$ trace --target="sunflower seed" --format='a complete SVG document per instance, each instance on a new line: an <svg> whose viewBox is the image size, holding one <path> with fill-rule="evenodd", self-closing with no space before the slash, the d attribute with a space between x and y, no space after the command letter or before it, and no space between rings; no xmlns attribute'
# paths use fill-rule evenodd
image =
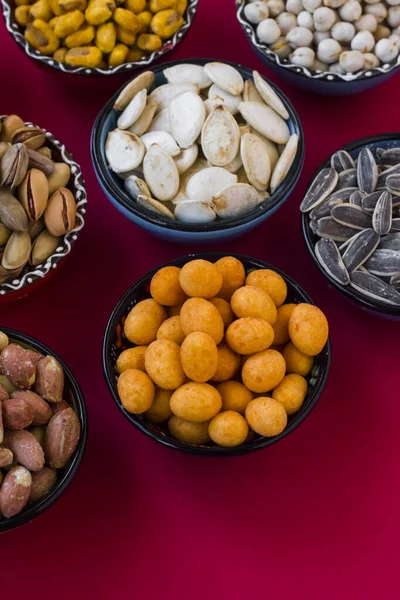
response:
<svg viewBox="0 0 400 600"><path fill-rule="evenodd" d="M372 152L367 148L363 148L359 155L357 165L357 178L360 189L368 193L370 193L374 191L376 187L378 179L378 169Z"/></svg>
<svg viewBox="0 0 400 600"><path fill-rule="evenodd" d="M132 199L136 200L139 194L150 196L151 193L145 181L135 175L131 175L125 179L124 183L124 187L127 192Z"/></svg>
<svg viewBox="0 0 400 600"><path fill-rule="evenodd" d="M383 151L379 157L381 164L395 166L399 164L400 164L400 147L395 147L397 148L391 148Z"/></svg>
<svg viewBox="0 0 400 600"><path fill-rule="evenodd" d="M365 194L362 200L362 207L364 211L372 213L374 212L377 202L383 192L381 191L376 191L366 195Z"/></svg>
<svg viewBox="0 0 400 600"><path fill-rule="evenodd" d="M349 198L349 203L357 206L362 207L362 201L366 194L362 191L357 189L353 192L352 193Z"/></svg>
<svg viewBox="0 0 400 600"><path fill-rule="evenodd" d="M328 274L341 285L347 285L350 281L349 276L338 249L334 241L330 239L321 238L315 246L315 253L318 260Z"/></svg>
<svg viewBox="0 0 400 600"><path fill-rule="evenodd" d="M380 174L378 178L377 187L384 187L386 184L387 178L392 175L399 174L400 174L400 163L396 165L385 170L381 173Z"/></svg>
<svg viewBox="0 0 400 600"><path fill-rule="evenodd" d="M335 192L325 201L319 205L310 212L310 217L312 220L316 220L320 219L324 217L330 216L333 207L343 203L342 199L338 198L337 200L335 197Z"/></svg>
<svg viewBox="0 0 400 600"><path fill-rule="evenodd" d="M357 231L357 233L350 238L345 241L339 245L339 250L341 254L342 255L343 255L346 249L351 244L362 234L364 230L360 230L362 231Z"/></svg>
<svg viewBox="0 0 400 600"><path fill-rule="evenodd" d="M395 232L400 232L400 218L396 218L392 219L392 226L390 232L390 233Z"/></svg>
<svg viewBox="0 0 400 600"><path fill-rule="evenodd" d="M387 178L386 183L387 188L392 194L396 196L400 196L400 174L395 174L397 175L391 175Z"/></svg>
<svg viewBox="0 0 400 600"><path fill-rule="evenodd" d="M355 169L348 169L350 170L343 171L339 174L338 187L339 189L344 188L353 187L357 186L357 170Z"/></svg>
<svg viewBox="0 0 400 600"><path fill-rule="evenodd" d="M381 238L379 246L379 248L384 249L388 249L396 251L400 251L400 233L389 233L389 234Z"/></svg>
<svg viewBox="0 0 400 600"><path fill-rule="evenodd" d="M385 150L383 148L379 148L379 146L376 150L376 155L377 159L379 159L380 160L382 155Z"/></svg>
<svg viewBox="0 0 400 600"><path fill-rule="evenodd" d="M372 275L393 275L400 272L400 253L389 249L378 249L368 261L365 266Z"/></svg>
<svg viewBox="0 0 400 600"><path fill-rule="evenodd" d="M392 218L392 197L390 192L383 192L380 196L376 204L372 219L373 228L379 235L383 235L388 234L391 228Z"/></svg>
<svg viewBox="0 0 400 600"><path fill-rule="evenodd" d="M361 294L371 300L380 302L391 305L400 306L400 294L394 288L377 277L364 271L356 271L350 275L350 285Z"/></svg>
<svg viewBox="0 0 400 600"><path fill-rule="evenodd" d="M312 220L311 225L315 234L321 237L330 239L336 241L343 242L350 238L358 232L358 230L353 228L344 226L336 221L331 217L325 217L315 222Z"/></svg>
<svg viewBox="0 0 400 600"><path fill-rule="evenodd" d="M355 168L355 164L353 159L349 153L343 150L339 150L331 156L331 167L336 170L337 174L347 170Z"/></svg>
<svg viewBox="0 0 400 600"><path fill-rule="evenodd" d="M362 264L368 260L375 251L379 243L380 238L378 234L370 228L362 231L359 235L354 236L354 238L347 247L343 255L343 261L349 273L351 273L358 269Z"/></svg>
<svg viewBox="0 0 400 600"><path fill-rule="evenodd" d="M323 202L331 193L335 188L338 181L338 173L332 168L325 168L320 171L314 180L306 193L300 206L300 209L302 213L308 212Z"/></svg>
<svg viewBox="0 0 400 600"><path fill-rule="evenodd" d="M343 203L333 208L330 215L339 223L348 227L351 227L355 229L366 229L371 227L372 223L371 216L366 214L360 207L349 203Z"/></svg>
<svg viewBox="0 0 400 600"><path fill-rule="evenodd" d="M390 280L390 285L392 286L397 290L395 291L400 291L400 273L396 273L398 274L393 275Z"/></svg>

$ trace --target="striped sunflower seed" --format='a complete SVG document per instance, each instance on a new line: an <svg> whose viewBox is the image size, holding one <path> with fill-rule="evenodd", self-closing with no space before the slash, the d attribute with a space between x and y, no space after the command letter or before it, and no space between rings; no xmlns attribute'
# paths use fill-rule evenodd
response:
<svg viewBox="0 0 400 600"><path fill-rule="evenodd" d="M400 218L396 218L392 219L392 226L390 232L391 233L396 232L400 232Z"/></svg>
<svg viewBox="0 0 400 600"><path fill-rule="evenodd" d="M387 178L392 175L399 174L400 172L400 163L387 169L386 169L381 173L379 175L377 183L377 187L384 187L386 184Z"/></svg>
<svg viewBox="0 0 400 600"><path fill-rule="evenodd" d="M357 189L350 195L349 199L349 203L357 206L362 207L362 201L365 196L364 192L358 189Z"/></svg>
<svg viewBox="0 0 400 600"><path fill-rule="evenodd" d="M349 169L355 169L355 164L353 159L349 153L343 150L339 150L331 156L331 167L336 170L337 173L340 173Z"/></svg>
<svg viewBox="0 0 400 600"><path fill-rule="evenodd" d="M351 195L358 188L346 188L334 191L325 201L310 212L310 219L318 219L330 215L331 209L338 204L340 204L347 201Z"/></svg>
<svg viewBox="0 0 400 600"><path fill-rule="evenodd" d="M374 276L367 272L359 270L361 271L356 271L350 275L350 286L362 295L370 300L392 305L396 306L400 306L400 294L389 284Z"/></svg>
<svg viewBox="0 0 400 600"><path fill-rule="evenodd" d="M330 239L334 241L343 242L350 238L358 232L358 230L341 224L336 221L331 217L325 217L315 221L311 221L311 227L315 234L321 237Z"/></svg>
<svg viewBox="0 0 400 600"><path fill-rule="evenodd" d="M338 187L339 189L351 187L356 187L357 185L357 171L354 167L354 169L350 169L345 171L343 171L339 174Z"/></svg>
<svg viewBox="0 0 400 600"><path fill-rule="evenodd" d="M400 232L398 233L390 233L387 235L381 238L379 246L379 248L384 249L388 249L400 252Z"/></svg>
<svg viewBox="0 0 400 600"><path fill-rule="evenodd" d="M349 276L338 249L334 241L330 239L321 238L315 246L315 253L318 260L326 272L337 282L342 285L347 285L350 280Z"/></svg>
<svg viewBox="0 0 400 600"><path fill-rule="evenodd" d="M396 291L400 291L400 273L396 273L398 274L393 275L390 280L390 285L394 287Z"/></svg>
<svg viewBox="0 0 400 600"><path fill-rule="evenodd" d="M359 188L365 192L370 193L374 191L376 187L378 179L378 169L373 154L369 148L363 148L359 155L357 163L357 177Z"/></svg>
<svg viewBox="0 0 400 600"><path fill-rule="evenodd" d="M373 229L367 229L362 231L351 239L343 255L343 262L346 267L348 272L351 273L355 271L364 263L368 260L375 251L379 243L380 237Z"/></svg>
<svg viewBox="0 0 400 600"><path fill-rule="evenodd" d="M395 174L389 176L386 181L386 186L389 191L394 195L398 197L400 196L400 174Z"/></svg>
<svg viewBox="0 0 400 600"><path fill-rule="evenodd" d="M305 213L310 211L321 203L332 193L336 186L338 181L338 173L332 168L325 168L320 171L309 188L300 206L301 212Z"/></svg>
<svg viewBox="0 0 400 600"><path fill-rule="evenodd" d="M367 214L358 206L348 203L343 203L332 208L331 215L334 220L343 225L357 230L370 228L372 225L372 220L371 216Z"/></svg>
<svg viewBox="0 0 400 600"><path fill-rule="evenodd" d="M388 234L391 228L392 218L392 196L390 192L383 192L380 196L376 204L372 219L373 228L377 234L382 235Z"/></svg>
<svg viewBox="0 0 400 600"><path fill-rule="evenodd" d="M377 249L365 265L367 269L371 274L379 276L391 276L400 272L400 253L396 251L387 249Z"/></svg>
<svg viewBox="0 0 400 600"><path fill-rule="evenodd" d="M379 157L380 163L384 165L396 166L396 165L400 164L400 147L395 147L397 148L392 148L385 150L384 149Z"/></svg>
<svg viewBox="0 0 400 600"><path fill-rule="evenodd" d="M364 211L372 213L374 212L377 202L383 192L381 191L376 191L369 194L365 195L363 199L362 200L362 207Z"/></svg>

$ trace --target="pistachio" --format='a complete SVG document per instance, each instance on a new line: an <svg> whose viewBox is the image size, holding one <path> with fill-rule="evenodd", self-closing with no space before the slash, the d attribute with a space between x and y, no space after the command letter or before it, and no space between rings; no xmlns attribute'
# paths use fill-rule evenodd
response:
<svg viewBox="0 0 400 600"><path fill-rule="evenodd" d="M29 168L35 168L41 170L48 177L54 172L55 168L55 163L42 153L28 148L28 154L29 162L28 164Z"/></svg>
<svg viewBox="0 0 400 600"><path fill-rule="evenodd" d="M44 145L45 139L45 133L40 128L30 127L25 127L25 126L16 130L13 134L11 140L13 144L21 143L25 145L29 148L35 150L39 148Z"/></svg>
<svg viewBox="0 0 400 600"><path fill-rule="evenodd" d="M70 166L62 162L54 163L54 170L52 174L48 178L48 187L49 195L53 194L55 191L61 187L66 187L69 181L71 173Z"/></svg>
<svg viewBox="0 0 400 600"><path fill-rule="evenodd" d="M28 262L31 250L31 240L29 234L26 232L14 232L9 239L5 248L2 260L2 267L8 270L12 270L21 268Z"/></svg>
<svg viewBox="0 0 400 600"><path fill-rule="evenodd" d="M2 284L8 281L18 277L22 271L23 267L17 268L19 269L10 270L3 268L0 264L0 284Z"/></svg>
<svg viewBox="0 0 400 600"><path fill-rule="evenodd" d="M18 143L10 147L3 156L0 167L1 179L1 185L12 187L15 187L19 185L25 176L28 166L28 156L26 147L23 145Z"/></svg>
<svg viewBox="0 0 400 600"><path fill-rule="evenodd" d="M76 211L76 201L71 191L64 187L62 187L52 194L48 202L44 215L46 227L51 234L57 237L70 231L75 227Z"/></svg>
<svg viewBox="0 0 400 600"><path fill-rule="evenodd" d="M28 228L28 221L27 216L22 206L14 196L5 188L0 188L0 219L3 224L4 225L13 231L20 232L25 232Z"/></svg>
<svg viewBox="0 0 400 600"><path fill-rule="evenodd" d="M2 120L1 141L6 142L11 142L12 137L15 131L23 127L24 127L24 123L21 118L14 114L13 115L9 115Z"/></svg>
<svg viewBox="0 0 400 600"><path fill-rule="evenodd" d="M49 257L53 255L57 248L60 242L60 237L55 237L48 233L48 231L44 230L38 236L35 241L33 245L30 259L30 263L34 266L44 263Z"/></svg>
<svg viewBox="0 0 400 600"><path fill-rule="evenodd" d="M7 227L0 222L0 246L4 246L7 242L12 233L12 231Z"/></svg>
<svg viewBox="0 0 400 600"><path fill-rule="evenodd" d="M43 146L36 151L41 154L50 160L52 160L52 154L51 149L46 146Z"/></svg>
<svg viewBox="0 0 400 600"><path fill-rule="evenodd" d="M36 221L30 221L28 225L28 232L30 236L32 241L41 233L45 226L44 219L43 215L41 218Z"/></svg>
<svg viewBox="0 0 400 600"><path fill-rule="evenodd" d="M37 221L43 214L46 208L49 195L49 187L47 179L44 173L37 169L30 169L19 187L19 199L27 214L30 221Z"/></svg>
<svg viewBox="0 0 400 600"><path fill-rule="evenodd" d="M0 142L0 160L1 160L11 146L11 144L7 142Z"/></svg>

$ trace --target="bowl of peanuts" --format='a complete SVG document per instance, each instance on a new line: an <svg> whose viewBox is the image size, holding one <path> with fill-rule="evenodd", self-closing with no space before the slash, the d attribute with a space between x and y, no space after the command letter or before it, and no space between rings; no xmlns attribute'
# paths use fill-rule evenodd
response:
<svg viewBox="0 0 400 600"><path fill-rule="evenodd" d="M108 321L103 344L103 369L107 385L115 404L130 423L151 439L165 446L188 453L206 456L229 456L249 453L266 447L286 437L308 416L322 394L329 373L331 354L326 317L299 285L282 271L260 260L238 254L202 253L178 258L145 275L130 287L117 303Z"/></svg>
<svg viewBox="0 0 400 600"><path fill-rule="evenodd" d="M309 91L329 95L338 95L359 92L376 86L398 73L400 66L400 6L398 0L288 0L236 0L237 17L248 40L254 50L267 67L291 84Z"/></svg>
<svg viewBox="0 0 400 600"><path fill-rule="evenodd" d="M145 67L175 48L188 31L194 19L199 0L127 0L123 2L116 0L38 0L33 3L29 0L1 0L3 16L7 29L21 49L32 59L43 65L65 73L84 75L110 75L121 74Z"/></svg>

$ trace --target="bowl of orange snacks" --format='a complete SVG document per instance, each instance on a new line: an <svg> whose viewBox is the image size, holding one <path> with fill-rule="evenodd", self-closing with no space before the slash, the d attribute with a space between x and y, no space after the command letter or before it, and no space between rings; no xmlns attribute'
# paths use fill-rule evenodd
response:
<svg viewBox="0 0 400 600"><path fill-rule="evenodd" d="M108 387L117 406L131 423L150 438L166 446L194 454L220 456L244 454L269 446L292 432L309 414L321 395L327 380L331 356L327 319L302 288L283 272L262 261L247 256L203 253L176 259L144 276L127 290L115 307L108 321L103 344L103 370Z"/></svg>

